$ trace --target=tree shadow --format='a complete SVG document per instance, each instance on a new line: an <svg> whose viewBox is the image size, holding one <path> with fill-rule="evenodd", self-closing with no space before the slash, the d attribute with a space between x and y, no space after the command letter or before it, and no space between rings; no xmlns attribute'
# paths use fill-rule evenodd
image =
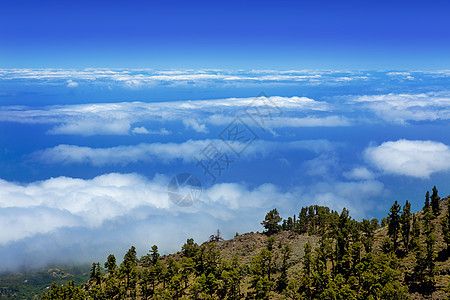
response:
<svg viewBox="0 0 450 300"><path fill-rule="evenodd" d="M418 293L424 296L428 296L432 295L435 290L436 292L436 287L434 283L435 282L429 281L428 282L424 282L420 283L416 282L411 282L408 284L410 293Z"/></svg>
<svg viewBox="0 0 450 300"><path fill-rule="evenodd" d="M448 248L445 248L438 252L438 254L436 260L440 262L446 261L449 257L450 256L450 252Z"/></svg>
<svg viewBox="0 0 450 300"><path fill-rule="evenodd" d="M397 249L397 251L395 253L398 258L403 258L407 256L408 254L409 253L402 249Z"/></svg>

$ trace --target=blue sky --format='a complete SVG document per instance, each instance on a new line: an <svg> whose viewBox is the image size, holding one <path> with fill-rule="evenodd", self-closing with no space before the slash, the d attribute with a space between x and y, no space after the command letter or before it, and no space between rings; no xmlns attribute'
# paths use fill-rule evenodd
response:
<svg viewBox="0 0 450 300"><path fill-rule="evenodd" d="M440 69L449 67L450 62L447 54L450 50L448 13L449 5L447 1L248 1L189 1L113 1L7 1L0 3L0 62L2 67L56 67L83 68L87 67L214 68L258 68L289 69L293 68L374 69Z"/></svg>
<svg viewBox="0 0 450 300"><path fill-rule="evenodd" d="M143 256L152 244L158 244L163 253L177 251L189 236L203 242L220 227L226 239L244 232L261 230L260 222L268 211L276 206L285 218L298 212L302 206L318 204L340 211L346 206L356 219L384 217L393 201L411 201L414 212L421 208L425 192L436 184L442 196L449 194L450 164L450 137L448 133L450 110L450 80L448 3L443 2L332 1L258 3L220 2L101 2L15 1L0 3L0 226L7 229L0 232L0 269L14 268L37 261L41 263L102 261L112 251L119 257L133 244ZM193 173L203 184L203 194L194 206L178 207L170 201L166 188L172 176L181 172ZM205 160L205 153L215 149L228 162L219 173L205 173L198 161ZM244 129L245 136L230 143L233 130Z"/></svg>

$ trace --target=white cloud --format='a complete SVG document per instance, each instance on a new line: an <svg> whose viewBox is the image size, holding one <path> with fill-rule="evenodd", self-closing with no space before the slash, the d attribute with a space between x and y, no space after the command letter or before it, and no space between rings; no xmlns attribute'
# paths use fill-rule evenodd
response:
<svg viewBox="0 0 450 300"><path fill-rule="evenodd" d="M272 128L295 127L342 127L349 126L353 125L351 121L347 118L342 116L327 116L325 117L316 117L294 118L286 118L282 117L267 121L268 127Z"/></svg>
<svg viewBox="0 0 450 300"><path fill-rule="evenodd" d="M92 119L85 120L75 121L71 123L66 123L57 126L48 131L49 134L55 134L78 135L88 136L97 135L125 135L129 134L131 125L129 121L125 120L112 120L108 122L104 120Z"/></svg>
<svg viewBox="0 0 450 300"><path fill-rule="evenodd" d="M97 166L109 164L114 164L125 165L131 163L157 161L167 163L177 159L181 159L185 162L192 162L199 154L212 140L200 140L198 141L190 140L183 143L162 143L142 144L130 146L121 146L106 148L97 148L83 147L72 145L59 145L55 147L44 150L35 154L37 158L45 162L52 163L86 163Z"/></svg>
<svg viewBox="0 0 450 300"><path fill-rule="evenodd" d="M149 134L150 132L144 127L135 127L131 132L134 134Z"/></svg>
<svg viewBox="0 0 450 300"><path fill-rule="evenodd" d="M402 76L406 77L411 75L411 72L399 71L393 72L395 71L386 73L386 75L391 76Z"/></svg>
<svg viewBox="0 0 450 300"><path fill-rule="evenodd" d="M91 180L86 180L63 177L53 178L48 180L22 185L0 180L0 196L2 200L0 204L0 211L5 214L1 220L3 228L9 228L0 234L0 246L37 234L44 233L64 227L73 227L78 226L91 228L100 226L106 221L129 214L132 210L142 206L151 207L155 209L168 209L170 205L164 188L165 178L160 176L155 177L152 182L136 174L112 174L99 176ZM4 213L13 211L15 213Z"/></svg>
<svg viewBox="0 0 450 300"><path fill-rule="evenodd" d="M411 121L421 121L428 120L432 121L437 120L446 120L450 119L450 96L446 93L424 93L420 94L392 94L359 96L353 99L353 103L360 103L374 112L379 117L384 120L389 122L404 123Z"/></svg>
<svg viewBox="0 0 450 300"><path fill-rule="evenodd" d="M365 156L368 161L376 167L388 174L401 175L419 178L428 178L432 173L450 171L450 148L446 145L440 142L430 141L406 140L401 140L385 142L378 146L371 146L365 150Z"/></svg>
<svg viewBox="0 0 450 300"><path fill-rule="evenodd" d="M191 140L181 143L145 143L129 146L121 146L106 148L98 148L84 147L73 145L60 145L34 153L33 156L39 160L48 163L60 163L64 164L77 163L85 163L97 166L101 166L110 164L123 165L132 163L157 161L158 162L169 163L175 160L179 159L185 162L194 162L196 157L200 157L202 150L212 143L220 151L232 154L231 150L227 146L222 140L207 140ZM248 146L242 154L242 158L248 158L258 155L264 156L272 153L276 153L282 150L308 150L317 153L330 152L340 145L326 140L305 140L286 142L274 142L261 140L257 140Z"/></svg>
<svg viewBox="0 0 450 300"><path fill-rule="evenodd" d="M159 135L168 135L173 133L165 128L161 128L158 130L148 130L147 128L143 127L136 127L132 129L131 133L134 134L140 134Z"/></svg>
<svg viewBox="0 0 450 300"><path fill-rule="evenodd" d="M337 158L332 155L326 153L322 154L315 158L307 161L302 164L302 169L304 169L307 174L311 176L319 176L325 178L333 178L336 169L338 165Z"/></svg>
<svg viewBox="0 0 450 300"><path fill-rule="evenodd" d="M352 171L344 172L343 174L345 178L352 180L371 180L375 178L375 175L369 170L365 167L356 167L351 170Z"/></svg>
<svg viewBox="0 0 450 300"><path fill-rule="evenodd" d="M38 264L69 262L88 262L105 260L109 253L114 253L119 258L132 245L136 246L140 255L144 255L152 244L157 244L163 253L178 251L187 238L192 237L198 242L202 242L219 227L226 238L231 238L236 231L243 232L263 230L259 224L269 210L276 207L284 217L298 212L300 207L314 204L329 205L332 209L341 210L344 206L350 209L352 216L359 218L363 216L372 208L367 205L369 198L379 197L383 191L383 185L376 181L319 183L284 191L272 184L264 184L251 188L243 184L233 183L220 183L204 190L200 199L194 206L183 208L173 205L168 198L167 191L168 176L157 175L151 180L136 174L123 174L111 173L88 179L61 177L25 184L21 184L0 180L0 226L5 229L0 232L0 270L19 267L24 264L31 266Z"/></svg>
<svg viewBox="0 0 450 300"><path fill-rule="evenodd" d="M68 69L0 69L0 80L13 80L44 81L47 83L56 83L73 81L89 83L115 85L132 88L139 88L147 86L152 86L156 84L186 85L213 84L228 85L233 83L241 85L245 83L249 84L254 83L259 85L262 83L299 83L297 82L331 84L342 81L366 79L357 73L346 71L292 70L288 71L266 70L255 70L248 72L240 70L219 70L215 69L201 70L163 70L141 69L96 69L92 68L82 70Z"/></svg>
<svg viewBox="0 0 450 300"><path fill-rule="evenodd" d="M104 260L111 251L118 251L122 253L132 245L137 246L140 255L144 255L152 244L157 244L163 253L177 251L188 237L194 237L198 242L202 242L219 227L228 239L237 231L243 232L261 230L260 223L266 212L274 206L286 209L297 199L293 193L281 191L270 183L253 188L249 188L242 184L228 183L217 184L205 190L199 200L194 206L183 208L173 205L168 198L167 191L168 177L157 175L151 180L136 174L120 174L112 173L99 176L89 180L61 177L25 184L20 184L0 180L0 226L4 229L0 233L0 270L7 268L16 268L26 263L29 267L38 264L56 263L67 260L80 262Z"/></svg>
<svg viewBox="0 0 450 300"><path fill-rule="evenodd" d="M269 126L277 127L320 126L347 126L351 124L346 118L338 116L315 116L314 114L330 111L331 107L326 103L303 97L281 97L276 96L268 98L237 98L206 100L144 103L140 102L105 103L93 104L51 106L38 108L32 107L6 106L0 107L0 121L26 123L54 124L53 128L48 131L52 134L75 134L87 136L92 135L106 134L127 135L131 133L132 125L138 122L154 121L159 122L182 122L187 127L201 133L206 133L208 129L205 123L198 121L209 122L215 125L228 123L229 119L243 114L248 106L257 107L261 110L276 106L278 110L282 110L286 112L307 114L309 116L303 118L295 117L275 117L267 122Z"/></svg>
<svg viewBox="0 0 450 300"><path fill-rule="evenodd" d="M77 87L79 84L76 82L70 79L71 80L67 80L67 87Z"/></svg>
<svg viewBox="0 0 450 300"><path fill-rule="evenodd" d="M345 208L349 209L351 217L358 219L373 217L373 211L376 206L376 201L369 201L381 196L385 193L384 186L381 182L374 180L364 180L366 181L348 182L343 182L339 181L333 182L324 182L315 184L309 187L299 199L312 203L329 207L339 212L345 207Z"/></svg>
<svg viewBox="0 0 450 300"><path fill-rule="evenodd" d="M285 128L292 127L290 128L299 127L345 127L354 125L353 121L343 116L325 116L323 117L319 116L315 117L311 116L305 117L282 117L284 116L268 118L262 114L264 121L263 125L261 122L258 124L265 129ZM206 119L206 121L214 125L218 125L225 126L229 124L234 121L236 117L228 116L217 115L213 115ZM258 125L253 119L246 115L239 118L243 121L250 126ZM258 121L257 115L252 117Z"/></svg>
<svg viewBox="0 0 450 300"><path fill-rule="evenodd" d="M191 128L197 132L202 133L207 133L208 131L208 130L205 125L206 124L202 124L198 123L198 121L194 119L183 119L182 121L186 128Z"/></svg>

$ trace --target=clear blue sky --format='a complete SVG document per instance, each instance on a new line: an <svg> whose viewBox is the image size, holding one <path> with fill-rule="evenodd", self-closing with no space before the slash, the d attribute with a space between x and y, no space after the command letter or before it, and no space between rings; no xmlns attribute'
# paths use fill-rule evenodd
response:
<svg viewBox="0 0 450 300"><path fill-rule="evenodd" d="M18 1L0 2L0 67L61 67L65 68L108 67L193 68L271 68L280 69L303 68L398 69L450 69L450 20L448 16L450 5L448 1L239 1Z"/></svg>

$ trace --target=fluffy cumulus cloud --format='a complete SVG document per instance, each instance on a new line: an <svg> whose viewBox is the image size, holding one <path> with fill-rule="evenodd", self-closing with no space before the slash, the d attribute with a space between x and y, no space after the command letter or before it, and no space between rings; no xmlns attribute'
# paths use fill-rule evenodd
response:
<svg viewBox="0 0 450 300"><path fill-rule="evenodd" d="M150 132L144 127L136 127L134 128L133 128L131 132L134 134L150 134Z"/></svg>
<svg viewBox="0 0 450 300"><path fill-rule="evenodd" d="M33 156L42 162L54 164L55 163L67 164L76 163L84 163L96 166L111 165L124 165L142 162L156 162L169 163L175 160L181 160L186 163L194 162L204 149L212 145L220 151L232 155L232 151L223 140L215 139L211 140L207 139L205 140L191 140L181 143L145 143L129 146L121 146L105 148L94 148L63 144L34 153ZM322 140L303 140L287 142L278 142L261 140L257 140L249 145L243 144L243 147L235 145L233 147L240 149L245 146L247 147L242 154L241 158L250 158L256 156L264 156L284 150L307 150L317 153L333 151L340 144Z"/></svg>
<svg viewBox="0 0 450 300"><path fill-rule="evenodd" d="M258 224L277 198L277 207L286 209L297 198L291 193L282 191L270 183L253 188L240 184L230 183L217 184L205 190L199 200L194 206L182 208L172 204L168 197L167 190L168 177L157 175L151 180L136 174L124 174L110 173L87 180L65 177L52 178L47 180L25 184L21 184L0 180L0 226L9 229L0 231L0 269L18 267L27 259L33 258L35 263L51 263L52 259L65 260L92 260L104 259L109 252L118 249L123 252L134 243L144 255L152 243L158 244L162 251L177 251L188 237L192 236L203 241L220 226L226 236L230 238L235 231L260 230Z"/></svg>
<svg viewBox="0 0 450 300"><path fill-rule="evenodd" d="M219 227L228 239L237 231L242 232L261 230L259 224L268 210L277 207L283 216L290 215L304 206L314 204L329 205L332 209L340 210L344 207L351 208L353 217L365 216L368 208L365 202L368 198L379 196L383 189L383 185L376 181L324 183L306 187L300 187L290 190L283 190L272 184L264 184L251 188L244 184L232 183L224 183L216 184L204 190L196 205L183 208L172 204L167 193L167 184L169 180L166 176L158 175L151 179L135 174L109 173L90 179L81 179L66 177L60 177L26 184L22 184L0 180L0 226L9 229L0 231L0 269L16 268L24 264L32 265L39 264L69 262L87 262L104 260L111 251L120 257L131 245L135 245L141 255L145 254L152 244L157 244L163 252L178 251L187 237L193 237L199 242L203 241Z"/></svg>
<svg viewBox="0 0 450 300"><path fill-rule="evenodd" d="M450 148L446 145L440 142L432 141L427 141L409 140L401 139L401 140L385 142L378 146L371 146L365 150L365 157L370 163L387 174L401 175L419 178L428 178L431 174L450 170Z"/></svg>

